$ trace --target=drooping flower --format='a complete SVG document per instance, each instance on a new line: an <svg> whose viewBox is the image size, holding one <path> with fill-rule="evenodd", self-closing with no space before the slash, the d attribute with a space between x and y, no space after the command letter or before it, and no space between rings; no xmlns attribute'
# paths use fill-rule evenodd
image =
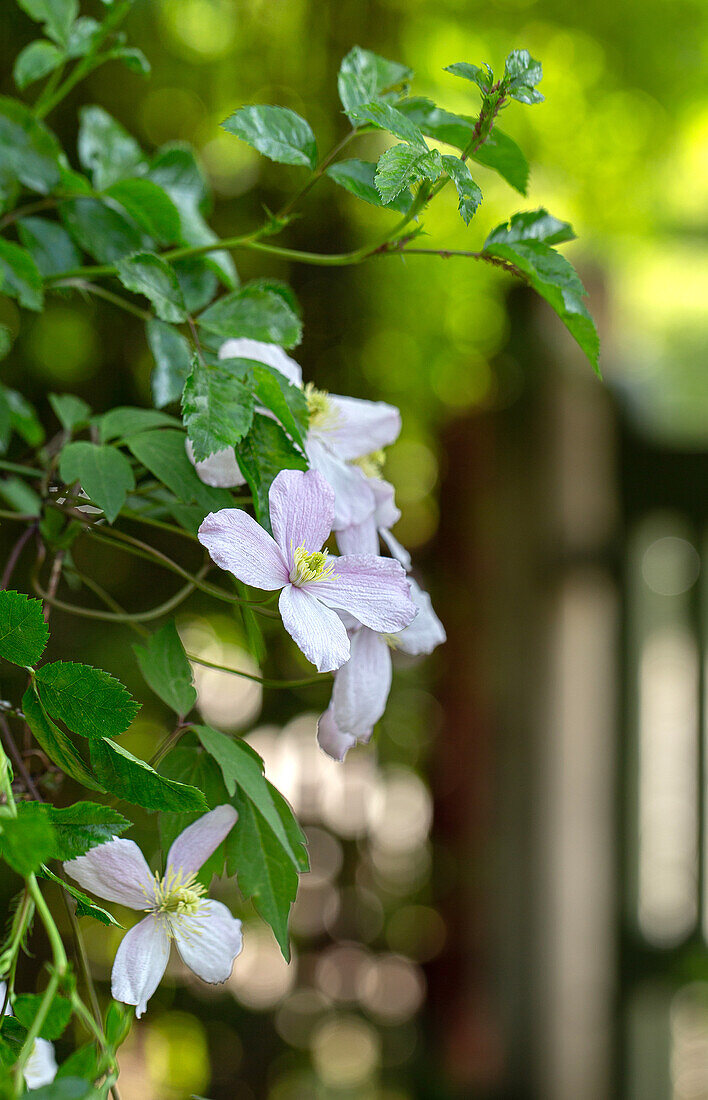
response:
<svg viewBox="0 0 708 1100"><path fill-rule="evenodd" d="M233 917L225 905L205 897L205 889L197 880L198 871L227 835L237 820L237 812L229 805L221 805L198 819L178 836L168 851L165 875L152 874L140 850L133 841L117 837L64 864L65 869L81 886L102 898L148 914L125 935L115 957L112 975L112 995L118 1001L136 1006L136 1017L141 1016L164 974L173 940L183 961L197 976L212 984L222 983L229 977L235 959L242 949L241 921Z"/></svg>
<svg viewBox="0 0 708 1100"><path fill-rule="evenodd" d="M446 639L444 628L433 609L429 595L411 579L411 598L418 608L418 614L410 626L392 635L377 633L365 627L359 627L351 631L351 655L349 661L336 672L330 705L318 722L318 743L330 757L342 761L349 749L359 742L366 742L370 739L374 726L384 713L390 689L392 676L391 649L398 649L410 655L428 654Z"/></svg>
<svg viewBox="0 0 708 1100"><path fill-rule="evenodd" d="M332 558L322 548L331 531L334 512L334 491L319 471L282 470L270 487L269 501L273 538L242 509L224 509L206 516L197 535L216 563L248 585L267 591L281 590L279 606L283 624L308 659L322 672L337 669L349 659L350 649L347 631L336 610L348 611L357 621L377 631L399 631L412 622L417 611L409 596L409 582L398 562L372 554L361 554Z"/></svg>
<svg viewBox="0 0 708 1100"><path fill-rule="evenodd" d="M57 1065L53 1043L38 1036L34 1043L31 1053L23 1069L23 1077L29 1090L37 1089L52 1082L57 1074ZM0 1005L5 1001L6 991L6 983L0 981ZM9 1003L5 1007L5 1015L12 1015L12 1009Z"/></svg>
<svg viewBox="0 0 708 1100"><path fill-rule="evenodd" d="M298 387L302 385L302 372L298 363L286 354L280 346L246 338L226 340L219 350L219 359L238 358L253 360L264 364L278 371L293 385ZM232 488L244 485L245 481L237 462L233 448L226 448L215 452L206 459L195 463L192 442L187 438L186 445L188 457L195 466L200 479L209 486L220 488Z"/></svg>
<svg viewBox="0 0 708 1100"><path fill-rule="evenodd" d="M400 519L401 513L395 504L393 486L378 476L372 476L368 479L375 503L374 511L362 521L337 530L336 535L338 547L342 554L379 553L379 537L383 540L392 555L408 573L412 564L410 555L392 533L391 529Z"/></svg>

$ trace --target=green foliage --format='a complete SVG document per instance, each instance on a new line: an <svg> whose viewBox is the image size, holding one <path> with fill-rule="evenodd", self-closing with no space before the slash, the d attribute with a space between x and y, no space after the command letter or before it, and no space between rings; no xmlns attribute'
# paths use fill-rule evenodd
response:
<svg viewBox="0 0 708 1100"><path fill-rule="evenodd" d="M20 592L3 590L0 594L0 657L15 664L23 666L34 666L39 660L49 639L49 630L43 616L43 608L40 600L30 598Z"/></svg>
<svg viewBox="0 0 708 1100"><path fill-rule="evenodd" d="M78 0L17 0L18 4L27 15L36 22L41 22L45 33L56 42L61 45L66 45L69 39L70 31L78 13Z"/></svg>
<svg viewBox="0 0 708 1100"><path fill-rule="evenodd" d="M174 427L180 424L175 418L167 414L155 410L126 406L117 406L97 419L100 443L106 443L112 440L124 440L138 433L161 427Z"/></svg>
<svg viewBox="0 0 708 1100"><path fill-rule="evenodd" d="M253 425L248 435L235 449L239 466L251 490L257 517L262 526L270 531L268 494L271 483L281 469L307 469L308 463L290 441L281 427L271 419L263 415L256 413L253 420Z"/></svg>
<svg viewBox="0 0 708 1100"><path fill-rule="evenodd" d="M120 813L108 806L88 801L81 801L60 809L47 804L44 809L54 829L55 846L51 857L63 861L70 860L82 855L91 849L112 839L131 827L131 822Z"/></svg>
<svg viewBox="0 0 708 1100"><path fill-rule="evenodd" d="M145 158L137 142L125 129L102 108L90 105L81 109L77 149L80 163L90 173L94 187L100 192L120 180L133 174L145 164Z"/></svg>
<svg viewBox="0 0 708 1100"><path fill-rule="evenodd" d="M146 296L151 303L158 317L165 322L179 323L187 320L187 314L180 287L176 275L166 261L154 253L140 252L117 260L115 265L118 278L126 289Z"/></svg>
<svg viewBox="0 0 708 1100"><path fill-rule="evenodd" d="M117 207L98 199L83 196L61 203L60 216L69 234L79 247L100 263L112 263L127 255L141 251L146 242L143 232L135 221Z"/></svg>
<svg viewBox="0 0 708 1100"><path fill-rule="evenodd" d="M65 997L58 995L52 1001L39 1033L41 1038L51 1041L56 1041L61 1037L69 1023L72 1012L71 1002ZM24 1027L30 1028L37 1014L43 998L41 994L22 994L15 997L12 1008L15 1016Z"/></svg>
<svg viewBox="0 0 708 1100"><path fill-rule="evenodd" d="M466 225L468 225L482 200L482 191L472 178L467 164L457 157L445 155L442 159L445 170L457 189L459 200L459 211Z"/></svg>
<svg viewBox="0 0 708 1100"><path fill-rule="evenodd" d="M63 428L70 434L76 429L85 427L89 422L91 414L91 409L82 399L70 394L55 394L49 393L48 398L51 406Z"/></svg>
<svg viewBox="0 0 708 1100"><path fill-rule="evenodd" d="M198 324L206 332L222 339L245 337L264 342L275 343L288 349L300 343L303 326L298 316L279 292L257 285L247 285L219 299L198 317Z"/></svg>
<svg viewBox="0 0 708 1100"><path fill-rule="evenodd" d="M17 298L21 305L34 311L41 311L43 306L43 291L42 276L31 254L24 248L10 241L0 238L0 290L9 296Z"/></svg>
<svg viewBox="0 0 708 1100"><path fill-rule="evenodd" d="M55 849L55 837L53 828L44 811L45 807L36 802L25 802L17 804L17 816L0 816L0 855L10 867L20 875L26 876L39 870L43 863L51 857Z"/></svg>
<svg viewBox="0 0 708 1100"><path fill-rule="evenodd" d="M18 88L22 90L31 84L53 72L63 61L65 53L53 43L45 40L37 40L28 44L17 57L13 69L13 78Z"/></svg>
<svg viewBox="0 0 708 1100"><path fill-rule="evenodd" d="M340 99L345 111L352 122L357 122L355 111L361 105L373 102L381 98L398 99L398 92L414 75L412 70L400 64L383 58L370 51L354 46L342 61L338 76L338 88Z"/></svg>
<svg viewBox="0 0 708 1100"><path fill-rule="evenodd" d="M40 273L44 277L71 270L79 266L81 262L81 254L64 228L56 222L41 217L25 217L18 222L18 230L22 243L32 257Z"/></svg>
<svg viewBox="0 0 708 1100"><path fill-rule="evenodd" d="M127 445L137 459L183 503L197 503L205 513L233 504L231 496L227 491L209 487L200 480L186 453L184 433L168 429L147 431L127 439Z"/></svg>
<svg viewBox="0 0 708 1100"><path fill-rule="evenodd" d="M384 204L388 204L398 195L412 184L422 179L436 180L443 171L443 162L440 153L436 150L422 151L418 145L399 144L386 151L379 160L375 177L375 183Z"/></svg>
<svg viewBox="0 0 708 1100"><path fill-rule="evenodd" d="M118 180L105 190L104 196L120 204L143 230L152 238L160 244L169 244L179 241L181 237L180 217L179 210L164 189L150 179L139 177Z"/></svg>
<svg viewBox="0 0 708 1100"><path fill-rule="evenodd" d="M62 721L73 732L94 740L100 738L118 735L126 730L136 715L140 707L120 682L105 671L79 663L58 661L42 666L36 673L35 683L42 705L53 718Z"/></svg>
<svg viewBox="0 0 708 1100"><path fill-rule="evenodd" d="M389 104L382 102L374 102L367 104L362 104L352 110L352 116L359 124L368 124L374 127L385 131L425 152L429 151L422 132L408 116Z"/></svg>
<svg viewBox="0 0 708 1100"><path fill-rule="evenodd" d="M67 486L77 481L95 504L104 511L109 522L113 522L119 514L125 502L127 494L136 486L132 469L126 457L114 446L79 441L67 444L61 454L60 473Z"/></svg>
<svg viewBox="0 0 708 1100"><path fill-rule="evenodd" d="M41 123L25 105L6 97L0 97L0 145L4 153L0 165L0 195L4 195L6 202L20 184L29 190L46 195L60 183L60 170L59 166L61 151L55 136Z"/></svg>
<svg viewBox="0 0 708 1100"><path fill-rule="evenodd" d="M193 446L195 460L203 461L216 451L233 446L241 441L251 426L254 409L254 394L249 384L250 362L243 360L226 360L223 364L209 363L195 355L190 375L187 380L182 397L182 408L185 426Z"/></svg>
<svg viewBox="0 0 708 1100"><path fill-rule="evenodd" d="M154 319L147 322L147 339L156 364L151 375L151 385L154 404L159 408L179 400L183 388L191 367L191 352L189 343L178 331L161 321Z"/></svg>
<svg viewBox="0 0 708 1100"><path fill-rule="evenodd" d="M317 147L315 137L308 123L293 111L287 108L271 106L247 106L239 109L221 124L224 129L245 141L261 153L276 162L315 168L317 161Z"/></svg>
<svg viewBox="0 0 708 1100"><path fill-rule="evenodd" d="M490 67L486 64L482 67L470 63L462 62L458 62L445 67L445 71L470 81L477 85L484 95L488 95L491 91L494 81L494 75Z"/></svg>
<svg viewBox="0 0 708 1100"><path fill-rule="evenodd" d="M93 775L76 747L68 736L54 723L46 712L38 696L32 688L27 688L22 699L22 709L27 723L35 739L52 762L66 774L85 787L97 791L105 790Z"/></svg>
<svg viewBox="0 0 708 1100"><path fill-rule="evenodd" d="M528 50L514 50L508 56L505 63L505 74L503 84L509 96L522 103L533 104L544 101L544 96L534 88L542 79L542 65L531 57Z"/></svg>
<svg viewBox="0 0 708 1100"><path fill-rule="evenodd" d="M330 165L326 170L326 174L335 182L355 196L375 206L383 208L384 204L375 184L376 164L356 159L351 159ZM388 208L395 210L403 214L407 213L413 201L413 197L408 187L404 187L388 204Z"/></svg>
<svg viewBox="0 0 708 1100"><path fill-rule="evenodd" d="M254 392L259 405L270 410L293 439L304 450L309 419L307 400L302 389L290 384L280 372L262 364L253 364L252 369ZM226 368L235 360L221 360Z"/></svg>
<svg viewBox="0 0 708 1100"><path fill-rule="evenodd" d="M96 775L106 790L132 804L138 805L148 810L171 810L183 812L208 810L204 795L195 788L166 778L155 771L150 765L134 756L112 740L96 739L91 742L90 751L91 763Z"/></svg>
<svg viewBox="0 0 708 1100"><path fill-rule="evenodd" d="M186 716L196 704L196 693L193 683L193 674L173 620L171 620L150 636L144 646L134 644L133 649L144 679L154 692L180 717Z"/></svg>
<svg viewBox="0 0 708 1100"><path fill-rule="evenodd" d="M88 916L106 926L123 927L111 914L93 901L77 887L54 874L48 867L43 867L41 875L57 884L76 900L76 913L78 917Z"/></svg>

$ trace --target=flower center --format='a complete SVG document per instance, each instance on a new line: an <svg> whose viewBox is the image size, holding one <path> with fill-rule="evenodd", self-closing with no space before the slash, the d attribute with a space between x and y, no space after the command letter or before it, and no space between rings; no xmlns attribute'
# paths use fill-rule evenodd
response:
<svg viewBox="0 0 708 1100"><path fill-rule="evenodd" d="M383 449L379 449L368 454L360 457L353 460L353 464L357 465L368 478L380 478L382 474L385 462L385 453Z"/></svg>
<svg viewBox="0 0 708 1100"><path fill-rule="evenodd" d="M321 551L309 552L302 545L293 552L294 564L290 574L290 582L297 586L321 580L330 577L334 568L334 562L328 563L328 554L326 550Z"/></svg>
<svg viewBox="0 0 708 1100"><path fill-rule="evenodd" d="M154 902L150 907L150 911L170 917L194 917L199 916L203 905L203 896L206 891L204 886L196 881L196 872L185 875L182 870L170 868L162 878L155 873Z"/></svg>
<svg viewBox="0 0 708 1100"><path fill-rule="evenodd" d="M307 383L304 390L308 409L310 428L331 428L337 420L338 414L331 402L327 392L316 388L312 383Z"/></svg>

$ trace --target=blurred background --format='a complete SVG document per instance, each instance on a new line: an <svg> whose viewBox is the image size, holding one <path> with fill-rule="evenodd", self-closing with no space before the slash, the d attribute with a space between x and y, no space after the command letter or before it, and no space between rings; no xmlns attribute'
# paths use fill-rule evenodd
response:
<svg viewBox="0 0 708 1100"><path fill-rule="evenodd" d="M305 338L295 357L320 388L399 404L405 428L386 465L404 515L395 533L406 544L448 630L449 643L425 663L400 659L387 712L371 747L357 749L338 767L315 749L315 722L328 688L269 693L236 678L199 669L200 706L206 721L248 737L307 828L312 862L293 913L294 961L286 967L270 932L227 882L216 889L247 921L245 948L226 987L205 987L174 964L122 1053L122 1100L179 1100L194 1093L223 1100L707 1100L708 1090L708 837L705 709L708 518L708 91L708 4L703 0L486 0L137 0L127 28L153 63L149 82L110 65L91 77L50 121L73 150L77 105L100 102L149 148L179 139L196 145L215 191L214 225L224 236L246 231L297 186L298 170L272 165L218 127L242 103L280 103L308 117L325 151L346 131L335 87L340 58L356 43L416 69L414 89L452 111L475 112L474 89L441 70L460 59L500 67L510 48L525 47L543 62L545 103L532 109L513 104L502 121L533 164L526 200L479 166L485 202L466 231L447 191L426 220L431 247L474 248L511 212L543 205L573 224L581 240L563 248L584 276L603 343L601 384L548 308L503 274L459 259L380 257L361 267L336 270L289 266L264 255L237 254L242 279L268 274L291 280L304 308ZM43 316L26 316L2 376L48 412L47 390L73 390L100 411L117 404L149 402L150 359L141 327L103 305L56 296ZM124 679L146 702L126 747L147 756L164 734L170 717L141 685L126 632L102 630L54 611L52 653L99 663ZM378 235L394 215L365 206L324 180L283 239L290 247L342 252ZM240 623L196 601L178 620L191 649L213 660L248 668ZM93 567L131 607L170 582L109 553ZM2 10L2 90L11 93L10 61L32 34L29 21L8 2ZM107 979L118 938L86 927L96 973ZM268 671L301 675L297 652L275 633ZM383 144L372 136L360 155L373 159ZM20 321L7 299L0 308L15 329Z"/></svg>

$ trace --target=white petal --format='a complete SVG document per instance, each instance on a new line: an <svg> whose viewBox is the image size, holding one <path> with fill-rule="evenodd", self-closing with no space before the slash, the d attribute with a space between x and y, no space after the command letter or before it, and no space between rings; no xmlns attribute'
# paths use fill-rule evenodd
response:
<svg viewBox="0 0 708 1100"><path fill-rule="evenodd" d="M400 411L394 406L381 402L374 402L330 394L328 398L335 414L325 428L320 430L328 445L341 459L350 460L370 454L393 443L399 435L401 427Z"/></svg>
<svg viewBox="0 0 708 1100"><path fill-rule="evenodd" d="M395 496L394 487L384 479L372 477L367 480L374 494L376 504L375 513L375 523L378 528L389 528L395 525L401 517L401 513L395 504Z"/></svg>
<svg viewBox="0 0 708 1100"><path fill-rule="evenodd" d="M410 571L412 564L411 557L409 553L388 529L384 527L380 529L379 533L382 539L388 548L392 556L399 562L406 572Z"/></svg>
<svg viewBox="0 0 708 1100"><path fill-rule="evenodd" d="M429 594L420 588L414 580L410 578L411 592L411 598L419 610L417 615L410 626L399 632L396 636L398 647L404 652L411 655L429 654L439 645L446 641L446 635L443 625L433 609Z"/></svg>
<svg viewBox="0 0 708 1100"><path fill-rule="evenodd" d="M289 570L278 546L272 537L249 515L241 509L227 508L206 516L198 531L198 538L201 544L206 547L213 561L221 568L232 573L242 582L263 590L271 591L279 589L289 582Z"/></svg>
<svg viewBox="0 0 708 1100"><path fill-rule="evenodd" d="M334 492L323 476L315 470L305 471L286 469L279 472L271 484L269 492L269 510L274 537L291 569L293 564L293 551L304 546L308 552L319 551L330 534L334 512Z"/></svg>
<svg viewBox="0 0 708 1100"><path fill-rule="evenodd" d="M296 386L302 386L302 372L299 364L285 353L278 345L265 343L247 338L228 339L221 347L219 353L219 358L242 358L254 360L265 364L277 370L287 378L290 383Z"/></svg>
<svg viewBox="0 0 708 1100"><path fill-rule="evenodd" d="M382 637L370 629L362 628L350 638L351 655L348 662L337 671L333 688L331 707L339 730L353 736L356 740L368 739L376 723L383 715L391 686L392 672L390 648Z"/></svg>
<svg viewBox="0 0 708 1100"><path fill-rule="evenodd" d="M167 855L167 869L182 870L185 875L197 872L226 837L237 820L238 814L231 805L223 804L204 815L187 827L174 841Z"/></svg>
<svg viewBox="0 0 708 1100"><path fill-rule="evenodd" d="M418 610L411 601L409 583L405 573L399 563L390 558L366 555L351 555L336 559L332 573L328 576L305 586L306 590L314 592L319 600L331 607L349 612L364 625L376 631L388 633L401 630L412 622Z"/></svg>
<svg viewBox="0 0 708 1100"><path fill-rule="evenodd" d="M346 628L337 614L304 589L289 585L280 593L279 608L284 626L308 660L316 666L318 672L327 672L338 668L348 660L350 651Z"/></svg>
<svg viewBox="0 0 708 1100"><path fill-rule="evenodd" d="M343 761L347 753L356 743L356 739L352 734L342 732L337 725L331 705L320 717L318 722L317 739L321 749L331 758L338 761Z"/></svg>
<svg viewBox="0 0 708 1100"><path fill-rule="evenodd" d="M173 930L176 945L182 959L191 970L206 982L222 983L230 976L235 958L240 954L243 945L241 927L241 921L233 917L226 906L213 900L203 902L202 910L198 916L174 921Z"/></svg>
<svg viewBox="0 0 708 1100"><path fill-rule="evenodd" d="M364 521L375 512L376 500L368 479L358 467L349 464L329 450L326 445L313 436L308 436L306 451L311 468L320 472L332 488L335 495L333 529L338 530Z"/></svg>
<svg viewBox="0 0 708 1100"><path fill-rule="evenodd" d="M188 458L195 467L200 480L208 486L220 488L231 488L244 485L246 483L236 460L233 448L228 448L215 452L203 461L195 462L192 441L185 437L185 445Z"/></svg>
<svg viewBox="0 0 708 1100"><path fill-rule="evenodd" d="M45 1039L37 1038L33 1046L32 1051L23 1071L23 1075L28 1089L37 1089L52 1082L57 1074L57 1064L53 1044Z"/></svg>
<svg viewBox="0 0 708 1100"><path fill-rule="evenodd" d="M136 1017L140 1017L146 1009L147 1003L163 977L169 957L170 943L163 918L149 915L132 928L122 940L115 958L112 973L111 993L115 1000L136 1006Z"/></svg>
<svg viewBox="0 0 708 1100"><path fill-rule="evenodd" d="M132 840L120 837L89 850L85 855L64 863L64 870L84 888L106 900L119 903L133 909L146 909L154 897L154 879L140 850Z"/></svg>
<svg viewBox="0 0 708 1100"><path fill-rule="evenodd" d="M377 556L379 551L379 535L373 513L366 521L337 530L336 535L337 545L342 555L364 554Z"/></svg>

